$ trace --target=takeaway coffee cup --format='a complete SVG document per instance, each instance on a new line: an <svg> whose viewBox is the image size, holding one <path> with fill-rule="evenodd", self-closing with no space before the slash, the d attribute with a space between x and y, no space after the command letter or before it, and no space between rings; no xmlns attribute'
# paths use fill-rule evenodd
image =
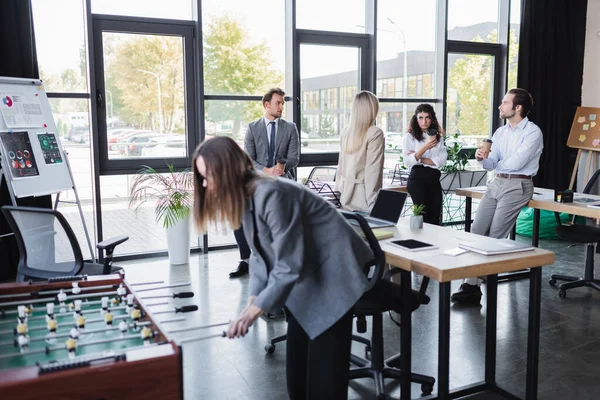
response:
<svg viewBox="0 0 600 400"><path fill-rule="evenodd" d="M484 152L483 158L488 158L489 154L491 150L492 143L493 143L491 139L483 139L480 146L481 146L481 148Z"/></svg>
<svg viewBox="0 0 600 400"><path fill-rule="evenodd" d="M285 160L278 160L276 166L276 168L282 170L280 171L285 171L285 167L286 163Z"/></svg>
<svg viewBox="0 0 600 400"><path fill-rule="evenodd" d="M435 130L431 129L427 131L427 140L428 142L435 141L437 138L437 133Z"/></svg>

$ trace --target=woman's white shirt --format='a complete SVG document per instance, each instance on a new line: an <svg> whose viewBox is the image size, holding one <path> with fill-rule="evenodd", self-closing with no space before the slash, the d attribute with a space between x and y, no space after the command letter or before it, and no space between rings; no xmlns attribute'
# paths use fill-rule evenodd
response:
<svg viewBox="0 0 600 400"><path fill-rule="evenodd" d="M409 171L416 165L422 165L429 168L440 169L447 163L447 150L444 144L443 136L434 148L426 150L421 157L431 159L434 165L423 164L415 158L415 154L427 143L427 135L423 135L423 140L419 141L416 140L411 133L407 132L404 134L403 147L403 162L405 166Z"/></svg>

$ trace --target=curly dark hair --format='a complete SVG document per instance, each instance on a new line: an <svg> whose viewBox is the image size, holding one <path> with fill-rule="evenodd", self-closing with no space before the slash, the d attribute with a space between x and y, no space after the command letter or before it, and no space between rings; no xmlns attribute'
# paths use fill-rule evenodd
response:
<svg viewBox="0 0 600 400"><path fill-rule="evenodd" d="M436 138L439 142L444 134L444 130L438 122L435 112L434 108L429 104L419 104L416 108L412 117L409 124L408 131L417 141L423 140L423 133L418 123L417 118L418 113L428 113L431 119L431 124L429 130L436 130Z"/></svg>

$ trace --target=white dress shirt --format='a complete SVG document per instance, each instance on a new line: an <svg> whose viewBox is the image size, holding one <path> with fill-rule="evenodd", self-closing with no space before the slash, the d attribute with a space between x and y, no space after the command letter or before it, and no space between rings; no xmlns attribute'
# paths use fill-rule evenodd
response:
<svg viewBox="0 0 600 400"><path fill-rule="evenodd" d="M276 119L272 121L270 120L265 116L263 117L267 130L267 137L269 145L270 145L271 137L271 131L270 124L271 122L275 122L275 139L277 135L278 125L279 118L276 118Z"/></svg>
<svg viewBox="0 0 600 400"><path fill-rule="evenodd" d="M536 175L539 168L539 161L543 148L543 137L540 128L526 117L513 130L508 123L502 127L498 128L492 137L492 149L487 159L483 159L480 163L485 170L496 170L496 173L512 174L532 176Z"/></svg>
<svg viewBox="0 0 600 400"><path fill-rule="evenodd" d="M422 158L427 158L432 160L435 165L424 164L417 160L415 157L416 152L420 150L427 142L427 135L424 134L421 141L416 140L411 133L407 132L404 134L403 147L403 163L409 171L416 165L422 165L429 168L440 169L447 163L447 150L444 144L443 138L439 140L436 146L423 152ZM413 153L409 154L412 150Z"/></svg>

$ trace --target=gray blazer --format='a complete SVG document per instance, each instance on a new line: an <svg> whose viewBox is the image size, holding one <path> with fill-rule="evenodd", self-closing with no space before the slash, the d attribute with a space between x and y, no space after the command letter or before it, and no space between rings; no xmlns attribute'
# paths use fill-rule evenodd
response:
<svg viewBox="0 0 600 400"><path fill-rule="evenodd" d="M363 269L367 262L374 258L370 248L338 211L317 195L294 182L285 179L264 177L258 181L254 195L247 203L243 219L244 232L252 251L249 264L250 276L250 296L257 296L254 304L267 312L277 310L285 304L312 340L328 329L351 309L364 292L368 283Z"/></svg>
<svg viewBox="0 0 600 400"><path fill-rule="evenodd" d="M296 125L279 118L275 143L275 161L282 159L286 159L285 176L291 179L294 179L294 168L298 165L299 159L298 149L299 137ZM263 117L259 120L252 122L248 125L244 141L245 150L253 161L254 169L261 170L267 166L269 144L267 130Z"/></svg>

